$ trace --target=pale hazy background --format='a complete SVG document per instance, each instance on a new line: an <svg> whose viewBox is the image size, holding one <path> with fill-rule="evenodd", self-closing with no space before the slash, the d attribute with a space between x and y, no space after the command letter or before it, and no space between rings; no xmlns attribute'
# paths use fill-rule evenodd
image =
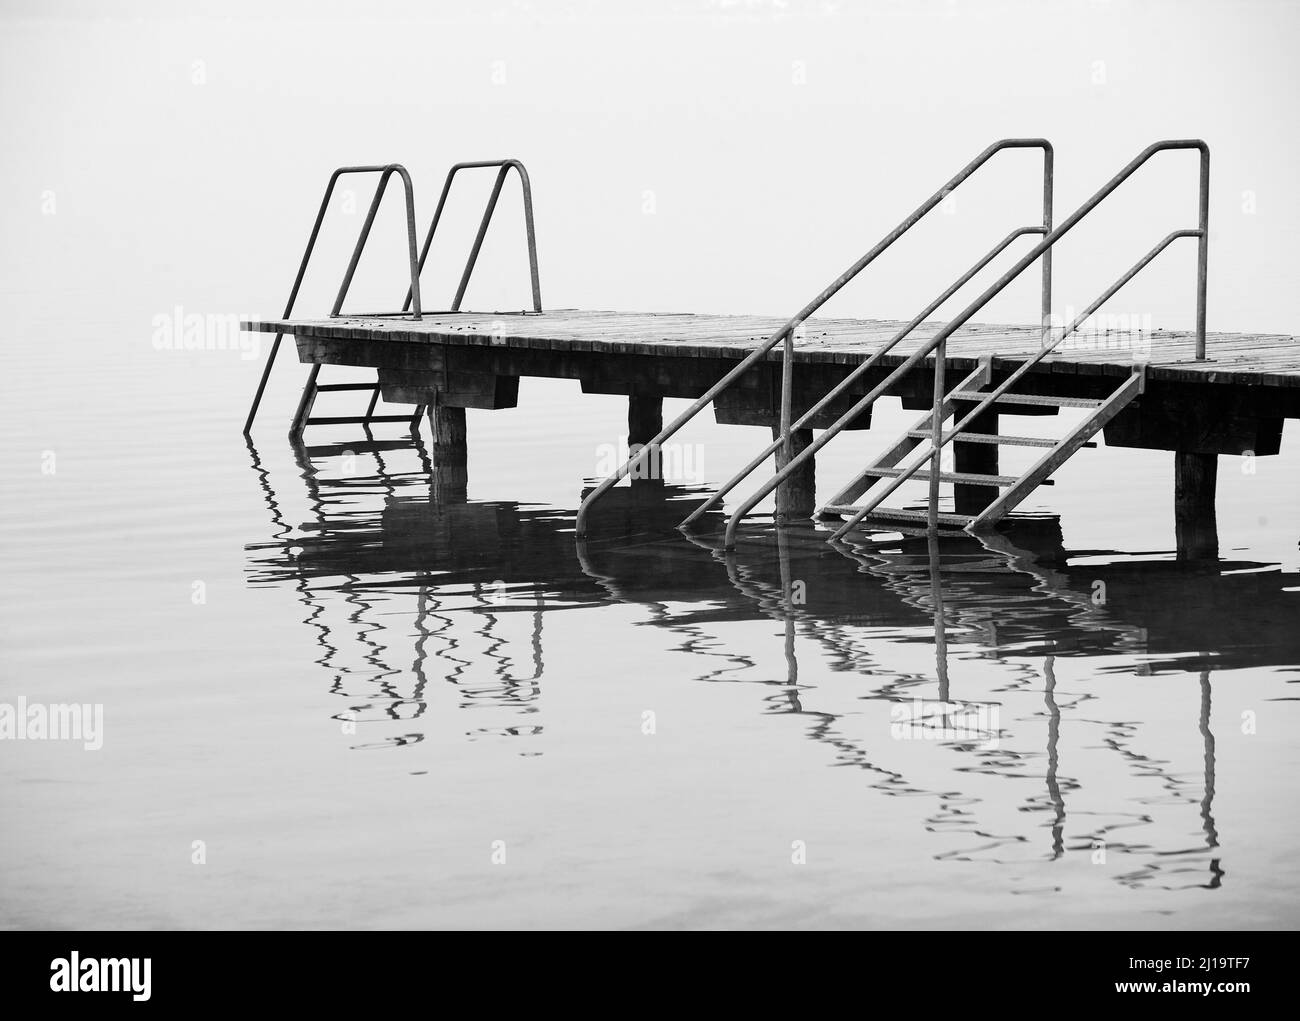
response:
<svg viewBox="0 0 1300 1021"><path fill-rule="evenodd" d="M1288 3L823 3L714 0L696 3L222 3L160 4L6 3L0 46L0 126L4 141L0 295L6 316L57 316L60 294L91 293L103 314L146 318L177 303L202 312L278 312L328 172L340 164L401 161L413 172L422 221L450 162L510 155L526 161L534 180L544 302L549 306L790 314L992 139L1045 134L1058 148L1058 216L1071 209L1152 139L1201 136L1213 147L1209 318L1212 330L1298 331L1292 295L1300 206L1294 106L1300 79L1293 51L1300 8ZM954 217L935 215L826 312L905 318L1007 229L1036 220L1037 159L1027 152L1003 155L960 191ZM1079 307L1170 229L1195 225L1194 155L1163 155L1057 250L1057 304ZM1156 327L1190 323L1193 244L1183 243L1118 298L1115 310L1150 314ZM511 309L526 303L513 182L468 305ZM352 308L390 303L397 234L377 233ZM1035 284L1030 273L981 317L994 321L1033 316ZM299 310L322 310L342 266L321 261ZM447 301L450 281L429 268L428 305ZM361 217L341 216L325 237L344 246ZM473 223L452 221L445 251L460 252ZM58 215L42 215L43 193L54 192ZM396 202L381 223L396 224Z"/></svg>

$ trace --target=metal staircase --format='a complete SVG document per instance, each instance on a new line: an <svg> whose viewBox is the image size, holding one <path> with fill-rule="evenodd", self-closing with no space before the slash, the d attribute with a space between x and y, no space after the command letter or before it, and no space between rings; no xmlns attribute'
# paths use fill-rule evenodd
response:
<svg viewBox="0 0 1300 1021"><path fill-rule="evenodd" d="M1112 418L1140 394L1146 379L1140 370L1097 404L1090 399L1041 395L1014 390L1015 384L1176 239L1195 238L1198 242L1196 298L1196 359L1204 359L1208 250L1209 148L1198 139L1166 140L1150 144L1059 225L1052 228L1053 149L1045 139L1015 138L990 145L772 335L736 365L585 497L575 517L576 538L583 540L592 506L697 414L781 346L781 404L779 437L700 505L681 524L686 529L774 454L780 454L777 473L738 505L727 523L722 549L733 550L740 521L884 394L893 392L906 374L927 363L935 374L932 410L881 460L869 466L828 505L828 512L851 514L835 538L865 522L867 527L895 531L893 523L923 524L930 534L946 529L974 530L991 526L1024 499ZM1043 150L1043 223L1013 231L796 420L792 412L793 376L797 335L811 316L996 153L1011 148L1037 148ZM1196 150L1199 156L1198 227L1170 232L1055 337L1051 328L1051 261L1054 245L1154 155L1169 150ZM951 394L944 383L948 339L1035 262L1042 271L1042 347L992 390L974 389L990 384L995 355L987 352L987 371L967 379ZM1034 247L927 341L923 341L900 364L801 451L794 455L792 437L853 385L1018 237L1029 234L1043 235ZM998 403L1087 408L1092 412L1083 423L1059 440L984 434L975 427L977 417ZM937 453L960 435L962 442L1045 447L1048 452L1023 475L1013 476L942 471ZM939 486L945 482L993 486L1005 491L977 515L939 513ZM882 511L881 501L928 464L929 495L927 511ZM884 477L892 480L863 507L848 502ZM979 402L945 432L944 424L972 400ZM918 460L901 466L903 457L929 439Z"/></svg>
<svg viewBox="0 0 1300 1021"><path fill-rule="evenodd" d="M1058 439L993 433L964 432L956 442L991 444L1046 449L1044 455L1018 475L935 470L917 477L923 465L939 463L932 456L934 432L924 426L934 418L930 412L902 435L898 442L863 470L823 507L823 515L846 515L850 519L835 532L834 539L859 526L923 535L933 524L939 532L959 530L975 532L990 528L1042 485L1052 485L1051 475L1077 451L1093 444L1089 440L1117 414L1142 394L1146 372L1139 368L1103 399L986 391L992 372L992 359L987 360L943 398L941 420L956 419L960 408L969 404L1088 409L1088 414ZM935 476L940 484L976 485L1001 492L978 514L939 512L934 498L926 510L882 506L885 498L907 482L932 481ZM850 502L884 479L893 480L888 487L863 506ZM922 446L924 456L906 466L899 462ZM940 445L953 439L957 432L940 433Z"/></svg>
<svg viewBox="0 0 1300 1021"><path fill-rule="evenodd" d="M1146 376L1141 365L1105 399L1040 395L1018 389L1019 382L1176 239L1198 239L1196 326L1196 358L1204 359L1208 245L1209 149L1202 140L1164 140L1148 146L982 293L908 357L797 455L786 457L783 466L735 509L725 528L723 550L734 550L738 526L747 514L875 402L898 385L906 375L927 361L933 373L932 410L882 458L857 475L825 508L827 513L850 515L831 537L836 540L855 527L892 531L921 526L929 533L987 530L1019 504L1118 413L1142 393ZM1043 333L1041 348L990 391L996 356L988 352L980 369L949 393L945 381L947 340L1031 265L1049 257L1054 245L1157 152L1192 149L1199 153L1198 227L1172 231L1058 333L1049 328L1050 282L1045 263ZM979 431L978 418L999 404L1087 408L1091 414L1058 441L998 436ZM960 436L961 441L1047 447L1047 453L1019 477L942 472L940 451ZM746 477L783 444L788 455L791 432L811 419L811 413L792 423L789 408L793 366L792 333L810 313L805 309L775 339L785 338L781 439L725 484L715 496L714 501ZM947 482L995 487L1004 491L978 514L942 513L939 509L940 485ZM883 508L882 501L925 468L929 489L927 509ZM816 406L817 411L920 322L916 320L856 369ZM862 507L849 502L885 477L891 480ZM975 273L973 269L930 307L935 307ZM904 466L901 459L928 439L918 457ZM713 503L708 500L682 523L686 527ZM1045 214L1045 224L1051 225L1050 207ZM957 419L946 431L944 422Z"/></svg>
<svg viewBox="0 0 1300 1021"><path fill-rule="evenodd" d="M991 143L763 343L758 346L585 497L576 513L575 532L580 540L587 532L587 521L592 507L605 493L642 464L664 442L761 361L765 361L778 345L782 345L781 436L682 522L684 528L711 509L727 492L780 449L788 465L802 459L790 460L792 431L805 425L874 366L938 308L1017 239L1030 234L1047 235L1051 232L1054 177L1054 151L1050 142L1041 138L1010 138ZM797 420L793 420L791 394L795 338L800 326L995 155L1010 149L1038 149L1043 152L1042 197L1042 223L1013 230L906 325ZM1051 309L1051 246L1040 250L1042 281L1042 317L1045 325ZM865 409L877 395L876 391L853 407L846 419ZM903 365L911 368L925 352L908 359Z"/></svg>

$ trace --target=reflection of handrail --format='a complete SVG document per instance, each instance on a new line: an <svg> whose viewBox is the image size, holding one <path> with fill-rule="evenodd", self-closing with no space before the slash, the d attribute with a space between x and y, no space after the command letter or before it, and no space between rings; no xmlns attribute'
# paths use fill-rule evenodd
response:
<svg viewBox="0 0 1300 1021"><path fill-rule="evenodd" d="M789 426L790 431L802 428L901 341L1019 237L1029 234L1047 234L1048 227L1024 227L1011 232L891 338L865 361L861 363L814 405ZM690 524L718 502L739 483L784 445L785 438L782 434L741 470L719 488L682 522L682 528Z"/></svg>
<svg viewBox="0 0 1300 1021"><path fill-rule="evenodd" d="M342 175L358 173L381 173L381 177L331 315L337 315L354 273L383 193L392 174L399 173L405 190L408 245L411 280L407 304L413 301L412 318L421 320L421 306L419 286L419 260L417 256L413 189L409 173L399 163L386 165L345 167L337 168L330 176L282 317L286 319L291 315L309 262L314 250L335 185ZM284 333L277 331L243 430L246 437L250 432Z"/></svg>
<svg viewBox="0 0 1300 1021"><path fill-rule="evenodd" d="M1047 655L1044 660L1043 672L1044 682L1044 702L1048 717L1047 744L1047 763L1045 777L1045 784L1053 812L1052 833L1052 860L1059 860L1064 854L1064 829L1067 816L1065 802L1059 779L1059 750L1061 723L1061 711L1056 699L1055 655Z"/></svg>
<svg viewBox="0 0 1300 1021"><path fill-rule="evenodd" d="M937 534L930 534L927 541L928 564L934 625L936 662L936 668L939 687L939 701L946 703L950 701L950 686L948 672L947 628L940 571L941 559Z"/></svg>
<svg viewBox="0 0 1300 1021"><path fill-rule="evenodd" d="M1212 697L1210 680L1211 674L1209 669L1200 671L1199 680L1201 695L1199 729L1203 739L1203 761L1204 793L1200 806L1200 811L1207 840L1207 850L1219 847L1219 837L1213 814L1213 803L1215 795L1215 739L1210 726Z"/></svg>
<svg viewBox="0 0 1300 1021"><path fill-rule="evenodd" d="M508 665L512 670L515 664L512 658L504 654L498 656L496 650L508 644L506 640L492 634L492 628L498 623L499 617L487 609L479 609L485 620L484 626L476 633L492 643L484 654L485 658L497 659L499 663L495 672L509 685L520 686L538 681L542 676L541 638L543 611L543 601L541 588L535 588L534 596L536 607L533 613L532 648L534 664L534 674L528 678L517 678L506 672ZM485 596L482 591L482 584L476 582L474 586L474 598L484 608L495 604L495 596Z"/></svg>
<svg viewBox="0 0 1300 1021"><path fill-rule="evenodd" d="M1109 290L1052 342L1044 341L1035 357L1026 362L964 418L955 430L933 443L930 451L897 478L834 534L836 538L851 528L920 467L933 460L940 448L1006 391L1024 371L1047 355L1094 310L1124 285L1174 239L1186 236L1199 237L1197 312L1197 358L1205 357L1205 293L1208 235L1208 192L1209 148L1202 140L1166 140L1149 145L996 281L827 430L799 454L789 459L784 467L731 515L725 532L724 549L734 549L735 532L743 516L836 435L864 409L932 352L936 352L936 383L940 383L947 339L1040 257L1050 253L1052 247L1155 153L1166 150L1195 148L1200 152L1199 225L1195 230L1174 231L1125 274ZM933 488L930 503L933 528L935 502Z"/></svg>
<svg viewBox="0 0 1300 1021"><path fill-rule="evenodd" d="M772 335L742 360L667 426L662 429L611 475L595 487L582 502L576 515L575 529L578 536L585 535L587 515L592 504L627 475L664 442L780 343L784 342L783 361L781 434L788 455L790 431L790 390L792 371L794 334L800 325L942 201L952 191L999 151L1011 148L1041 148L1044 153L1044 207L1047 211L1044 226L1049 228L1053 177L1053 152L1051 144L1043 138L1005 139L991 144L905 219L884 238L846 270ZM1050 255L1043 263L1043 303L1044 329L1050 308Z"/></svg>

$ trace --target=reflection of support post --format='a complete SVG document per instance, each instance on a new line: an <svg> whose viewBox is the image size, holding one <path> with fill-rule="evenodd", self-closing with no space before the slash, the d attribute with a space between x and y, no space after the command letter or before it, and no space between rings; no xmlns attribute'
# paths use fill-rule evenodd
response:
<svg viewBox="0 0 1300 1021"><path fill-rule="evenodd" d="M946 626L941 579L941 561L939 553L939 539L935 533L931 532L928 538L928 554L935 637L936 659L940 701L947 702L950 697L947 656Z"/></svg>
<svg viewBox="0 0 1300 1021"><path fill-rule="evenodd" d="M628 397L628 447L633 449L650 441L663 429L662 396L633 393ZM652 451L641 464L641 468L631 473L632 484L662 483L662 463L660 458Z"/></svg>
<svg viewBox="0 0 1300 1021"><path fill-rule="evenodd" d="M1218 544L1215 502L1217 475L1217 455L1182 451L1175 451L1175 519L1177 554L1178 560L1216 559L1218 555Z"/></svg>
<svg viewBox="0 0 1300 1021"><path fill-rule="evenodd" d="M815 457L810 457L778 487L776 492L777 520L811 519L815 509ZM775 453L777 471L782 470L790 460L797 456L813 443L813 429L796 429L791 432L789 458L781 447ZM781 436L779 426L772 426L773 440Z"/></svg>
<svg viewBox="0 0 1300 1021"><path fill-rule="evenodd" d="M465 502L467 489L467 439L465 409L443 405L438 398L428 405L427 411L433 436L433 498L439 502Z"/></svg>
<svg viewBox="0 0 1300 1021"><path fill-rule="evenodd" d="M999 461L998 446L993 443L973 443L954 440L954 472L993 475L998 474ZM957 514L977 515L989 506L1000 494L996 487L972 485L959 483L954 485L954 509ZM998 434L999 416L994 404L988 410L975 417L965 431L969 433ZM955 402L955 417L959 421L975 407L973 403Z"/></svg>

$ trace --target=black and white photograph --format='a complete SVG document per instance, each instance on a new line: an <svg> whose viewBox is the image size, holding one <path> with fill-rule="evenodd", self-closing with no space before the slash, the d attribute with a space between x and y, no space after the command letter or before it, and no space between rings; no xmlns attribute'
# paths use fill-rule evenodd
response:
<svg viewBox="0 0 1300 1021"><path fill-rule="evenodd" d="M1300 897L1300 220L1300 4L1278 0L320 0L0 0L0 476L0 931L53 948L20 981L54 1002L166 1005L163 952L215 934L300 933L746 931L896 934L909 959L945 934L1016 933L1031 955L1067 935L1105 958L1088 979L1110 995L1250 996L1257 975L1236 940L1297 929ZM1074 986L1039 975L1067 1003Z"/></svg>

